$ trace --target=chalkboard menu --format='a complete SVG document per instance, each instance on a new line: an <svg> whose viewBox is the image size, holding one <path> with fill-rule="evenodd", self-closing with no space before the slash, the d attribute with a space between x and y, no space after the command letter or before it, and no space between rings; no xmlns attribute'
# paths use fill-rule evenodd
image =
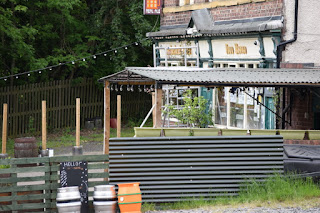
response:
<svg viewBox="0 0 320 213"><path fill-rule="evenodd" d="M81 205L81 213L84 213L89 212L88 197L88 177L87 162L83 161L79 161L75 162L61 162L60 165L60 186L63 187L74 186L78 186L80 191L82 207Z"/></svg>

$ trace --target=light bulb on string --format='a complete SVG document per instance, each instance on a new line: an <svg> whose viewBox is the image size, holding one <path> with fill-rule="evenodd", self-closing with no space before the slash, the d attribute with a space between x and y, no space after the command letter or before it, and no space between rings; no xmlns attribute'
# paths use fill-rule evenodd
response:
<svg viewBox="0 0 320 213"><path fill-rule="evenodd" d="M106 57L107 55L105 52L104 56Z"/></svg>
<svg viewBox="0 0 320 213"><path fill-rule="evenodd" d="M127 91L130 91L130 85L127 85Z"/></svg>
<svg viewBox="0 0 320 213"><path fill-rule="evenodd" d="M131 88L131 92L135 91L134 90L134 86L132 84Z"/></svg>
<svg viewBox="0 0 320 213"><path fill-rule="evenodd" d="M145 84L144 87L144 92L147 92L147 88Z"/></svg>
<svg viewBox="0 0 320 213"><path fill-rule="evenodd" d="M74 60L73 62L72 60L72 64L75 64Z"/></svg>
<svg viewBox="0 0 320 213"><path fill-rule="evenodd" d="M114 53L117 53L117 50L115 50Z"/></svg>
<svg viewBox="0 0 320 213"><path fill-rule="evenodd" d="M41 74L41 71L39 71L39 74Z"/></svg>
<svg viewBox="0 0 320 213"><path fill-rule="evenodd" d="M30 73L28 73L28 76L30 76Z"/></svg>
<svg viewBox="0 0 320 213"><path fill-rule="evenodd" d="M50 66L49 70L51 71L52 69Z"/></svg>
<svg viewBox="0 0 320 213"><path fill-rule="evenodd" d="M135 42L136 47L138 44L138 42Z"/></svg>
<svg viewBox="0 0 320 213"><path fill-rule="evenodd" d="M6 77L4 80L5 81L7 81Z"/></svg>
<svg viewBox="0 0 320 213"><path fill-rule="evenodd" d="M17 79L20 77L16 76L16 80Z"/></svg>
<svg viewBox="0 0 320 213"><path fill-rule="evenodd" d="M140 84L138 87L138 91L141 92L142 92L142 88L141 90Z"/></svg>
<svg viewBox="0 0 320 213"><path fill-rule="evenodd" d="M154 91L153 86L154 85L151 85L150 90L153 91Z"/></svg>
<svg viewBox="0 0 320 213"><path fill-rule="evenodd" d="M126 46L125 49L126 50L129 48Z"/></svg>
<svg viewBox="0 0 320 213"><path fill-rule="evenodd" d="M113 85L111 85L111 91L115 90L113 89Z"/></svg>
<svg viewBox="0 0 320 213"><path fill-rule="evenodd" d="M115 91L118 92L118 87L116 83L115 87Z"/></svg>
<svg viewBox="0 0 320 213"><path fill-rule="evenodd" d="M85 57L84 59L83 57L83 61L86 61Z"/></svg>
<svg viewBox="0 0 320 213"><path fill-rule="evenodd" d="M120 91L123 91L123 85L120 86Z"/></svg>
<svg viewBox="0 0 320 213"><path fill-rule="evenodd" d="M96 55L93 55L93 58L96 59Z"/></svg>

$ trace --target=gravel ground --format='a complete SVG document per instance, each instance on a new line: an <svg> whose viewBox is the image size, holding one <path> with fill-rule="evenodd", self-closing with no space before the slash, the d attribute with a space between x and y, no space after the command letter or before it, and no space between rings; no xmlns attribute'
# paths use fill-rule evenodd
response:
<svg viewBox="0 0 320 213"><path fill-rule="evenodd" d="M199 209L185 210L176 210L156 211L150 211L147 213L320 213L320 208L310 208L306 209L298 207L288 207L268 208L264 207L248 208L226 208L220 209L218 206L218 208L210 210Z"/></svg>
<svg viewBox="0 0 320 213"><path fill-rule="evenodd" d="M84 155L88 155L103 154L103 143L101 142L85 142L83 146L83 151ZM68 156L72 155L72 147L60 147L54 149L54 155L57 156Z"/></svg>

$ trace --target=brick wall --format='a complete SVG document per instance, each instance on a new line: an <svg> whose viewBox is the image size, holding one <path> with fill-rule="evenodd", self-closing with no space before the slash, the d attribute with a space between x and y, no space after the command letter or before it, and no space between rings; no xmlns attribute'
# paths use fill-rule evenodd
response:
<svg viewBox="0 0 320 213"><path fill-rule="evenodd" d="M241 4L233 6L227 6L212 8L210 10L211 15L215 21L238 19L252 18L256 17L273 16L277 16L282 14L282 10L283 0L273 0L255 3L251 3ZM161 18L161 26L179 25L184 24L188 24L191 16L191 11L183 11L185 12L167 13L163 14ZM173 7L178 4L178 0L164 0L164 7ZM205 0L196 0L197 3L201 3L205 2Z"/></svg>
<svg viewBox="0 0 320 213"><path fill-rule="evenodd" d="M291 90L291 92L290 93L287 89L286 96L286 106L288 106L290 98L290 95L293 96L292 109L291 113L292 113L291 117L292 119L291 126L288 124L286 124L286 129L299 129L304 130L313 129L314 122L313 117L314 116L312 110L312 95L311 93L307 91L297 90ZM290 121L287 115L286 120Z"/></svg>

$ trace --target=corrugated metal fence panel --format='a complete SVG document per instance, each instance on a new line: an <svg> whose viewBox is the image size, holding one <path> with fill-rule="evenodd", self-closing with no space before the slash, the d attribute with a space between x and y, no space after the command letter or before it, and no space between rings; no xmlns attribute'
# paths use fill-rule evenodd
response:
<svg viewBox="0 0 320 213"><path fill-rule="evenodd" d="M261 181L270 175L277 173L283 173L283 136L225 136L209 137L205 136L199 137L184 137L120 138L114 138L110 139L110 183L113 184L131 182L140 182L140 186L142 193L143 202L166 202L182 200L188 198L199 197L210 198L218 196L233 195L237 194L240 184L253 178Z"/></svg>

